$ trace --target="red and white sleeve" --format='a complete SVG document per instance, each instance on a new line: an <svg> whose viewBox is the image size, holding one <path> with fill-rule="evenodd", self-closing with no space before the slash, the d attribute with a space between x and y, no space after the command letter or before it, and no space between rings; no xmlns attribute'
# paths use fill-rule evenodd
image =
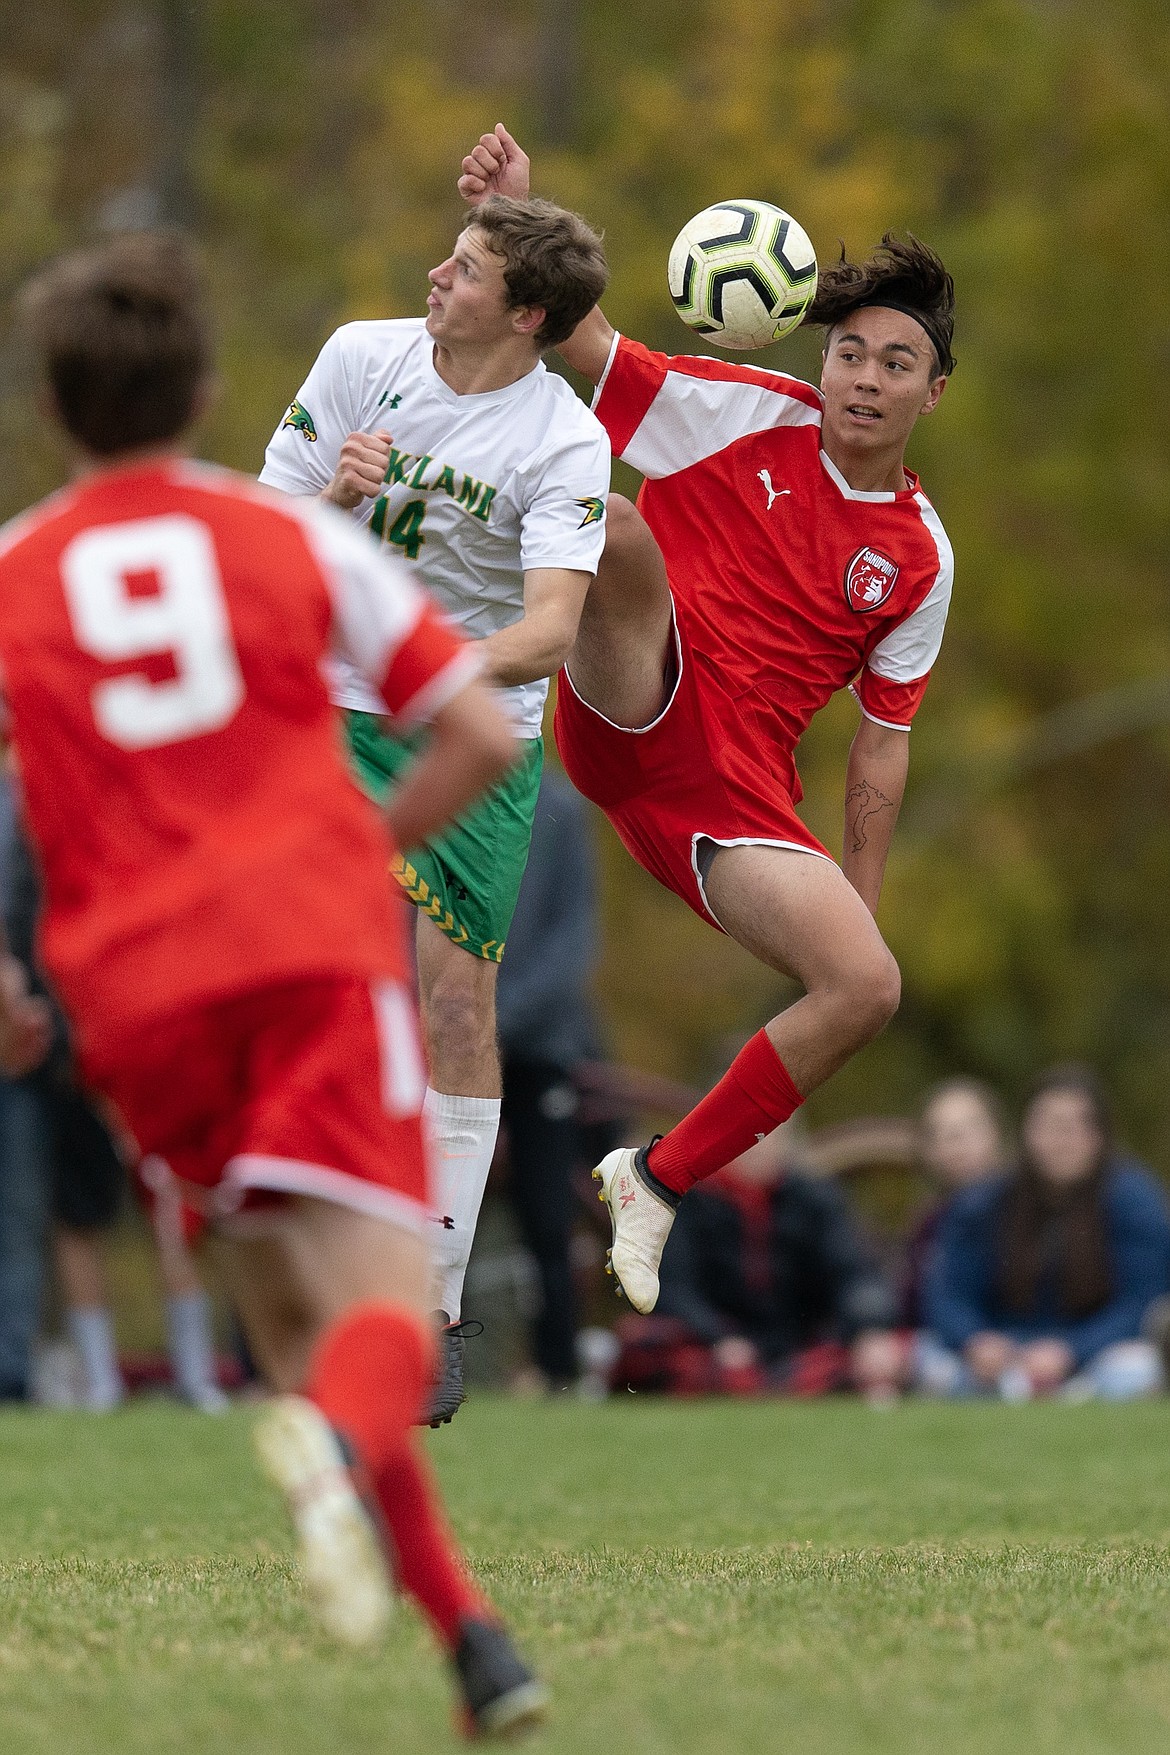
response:
<svg viewBox="0 0 1170 1755"><path fill-rule="evenodd" d="M381 555L366 533L359 533L346 518L315 507L304 515L333 606L335 649L354 664L378 692L392 718L405 726L431 717L481 671L481 662L474 648L445 619L406 565L392 557Z"/></svg>
<svg viewBox="0 0 1170 1755"><path fill-rule="evenodd" d="M820 425L822 405L819 393L812 386L777 373L704 356L665 356L617 334L592 409L610 436L613 452L650 479L662 479L704 460L749 434L779 426Z"/></svg>
<svg viewBox="0 0 1170 1755"><path fill-rule="evenodd" d="M953 553L940 520L924 495L917 495L920 513L934 544L938 564L933 583L917 607L873 648L852 688L864 715L882 726L908 731L926 690L930 672L941 647L953 582Z"/></svg>

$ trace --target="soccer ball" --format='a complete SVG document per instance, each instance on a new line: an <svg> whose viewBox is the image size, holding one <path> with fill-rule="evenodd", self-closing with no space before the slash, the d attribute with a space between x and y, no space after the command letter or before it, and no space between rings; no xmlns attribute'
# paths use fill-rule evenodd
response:
<svg viewBox="0 0 1170 1755"><path fill-rule="evenodd" d="M680 318L699 334L709 336L721 347L738 350L758 349L792 332L802 320L816 290L818 268L813 247L805 231L790 215L768 202L738 199L711 205L686 224L672 245L668 266L668 285Z"/></svg>

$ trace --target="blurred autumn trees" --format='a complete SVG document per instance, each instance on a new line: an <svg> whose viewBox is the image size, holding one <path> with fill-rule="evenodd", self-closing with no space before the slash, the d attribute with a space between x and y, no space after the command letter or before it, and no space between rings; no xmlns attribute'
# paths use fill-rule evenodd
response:
<svg viewBox="0 0 1170 1755"><path fill-rule="evenodd" d="M1170 22L1157 0L579 0L205 0L40 0L7 21L0 61L0 282L9 291L44 254L105 227L174 216L195 225L209 256L222 341L223 396L203 438L206 453L249 471L326 332L346 317L419 311L427 267L446 253L460 213L452 185L459 157L479 132L503 117L534 153L536 188L580 208L605 228L614 278L606 307L618 325L663 348L689 346L664 293L665 250L682 220L714 198L755 194L793 208L824 256L867 248L889 226L915 230L941 251L958 281L957 374L911 456L953 537L959 568L949 637L914 736L911 786L892 861L882 921L905 972L903 1013L885 1037L814 1100L820 1118L904 1107L930 1076L962 1068L989 1075L1013 1094L1044 1060L1074 1054L1094 1060L1111 1080L1128 1136L1170 1168L1170 291ZM620 1054L652 1069L702 1077L720 1039L758 1024L784 989L642 876L603 830L609 948L601 980ZM11 513L59 480L61 458L37 428L6 316L0 320L0 512ZM809 822L837 845L843 761L855 710L842 698L824 714L801 750ZM817 338L798 334L762 359L815 377Z"/></svg>

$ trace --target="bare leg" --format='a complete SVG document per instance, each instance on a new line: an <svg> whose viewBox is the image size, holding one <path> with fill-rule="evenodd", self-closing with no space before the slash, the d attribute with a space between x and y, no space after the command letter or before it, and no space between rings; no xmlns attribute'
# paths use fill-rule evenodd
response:
<svg viewBox="0 0 1170 1755"><path fill-rule="evenodd" d="M274 1214L244 1215L226 1230L219 1250L255 1355L284 1395L266 1409L257 1426L257 1446L271 1476L285 1493L300 1536L302 1572L326 1625L338 1637L365 1644L381 1631L389 1603L387 1563L399 1587L414 1597L454 1659L471 1728L505 1734L543 1717L547 1694L520 1659L460 1561L411 1430L425 1387L428 1340L429 1262L423 1237L340 1206L301 1198ZM381 1515L372 1520L355 1491L355 1480Z"/></svg>
<svg viewBox="0 0 1170 1755"><path fill-rule="evenodd" d="M636 728L653 721L664 705L674 670L671 646L671 601L664 560L650 531L633 505L621 496L611 495L607 504L607 539L596 579L588 592L574 647L567 666L573 685L584 701L617 725Z"/></svg>
<svg viewBox="0 0 1170 1755"><path fill-rule="evenodd" d="M501 1091L499 1055L496 1040L495 995L499 965L468 952L441 932L429 918L419 912L416 937L422 1025L432 1089L468 1097L499 1098Z"/></svg>
<svg viewBox="0 0 1170 1755"><path fill-rule="evenodd" d="M710 905L728 933L764 963L801 981L806 993L745 1045L721 1080L682 1121L643 1153L621 1148L609 1154L594 1172L614 1224L610 1266L635 1309L653 1310L659 1292L658 1267L679 1201L693 1185L738 1157L794 1112L803 1099L888 1022L899 1001L898 969L864 904L835 864L816 855L769 847L742 846L720 849L709 868L705 888Z"/></svg>
<svg viewBox="0 0 1170 1755"><path fill-rule="evenodd" d="M390 1299L424 1319L429 1308L430 1261L423 1237L336 1204L300 1198L274 1212L245 1217L225 1229L216 1240L217 1255L254 1358L271 1385L284 1393L299 1390L305 1384L311 1351L324 1330L353 1304L372 1299Z"/></svg>
<svg viewBox="0 0 1170 1755"><path fill-rule="evenodd" d="M767 1024L767 1034L795 1086L806 1096L887 1025L897 1008L901 988L897 966L867 908L836 864L813 855L770 847L746 846L720 849L712 862L705 885L709 903L727 933L763 963L802 982L805 995Z"/></svg>

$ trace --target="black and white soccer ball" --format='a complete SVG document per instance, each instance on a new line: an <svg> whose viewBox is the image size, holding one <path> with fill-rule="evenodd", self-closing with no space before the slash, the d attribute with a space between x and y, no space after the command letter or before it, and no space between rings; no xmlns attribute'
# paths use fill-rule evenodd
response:
<svg viewBox="0 0 1170 1755"><path fill-rule="evenodd" d="M669 255L668 284L680 318L697 333L710 337L718 346L736 350L760 348L791 333L803 318L816 290L818 269L812 242L795 219L769 202L735 199L710 206L689 221L676 238Z"/></svg>

